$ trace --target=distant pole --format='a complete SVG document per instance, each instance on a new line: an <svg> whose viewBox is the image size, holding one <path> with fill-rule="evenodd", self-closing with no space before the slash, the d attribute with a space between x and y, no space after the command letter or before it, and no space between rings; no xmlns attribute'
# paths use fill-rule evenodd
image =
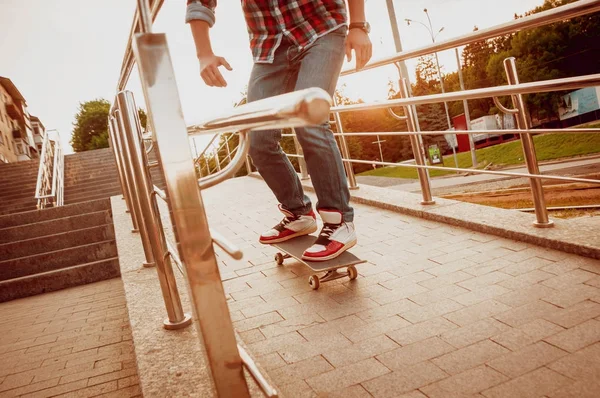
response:
<svg viewBox="0 0 600 398"><path fill-rule="evenodd" d="M457 61L459 79L461 91L464 91L465 89L463 78L462 67L459 54L458 48L455 48L456 59ZM477 160L476 156L475 147L472 134L468 134L469 144L471 154L472 162L472 167L476 168L477 164ZM467 100L463 100L463 105L466 123L467 130L471 130L471 125L470 114Z"/></svg>
<svg viewBox="0 0 600 398"><path fill-rule="evenodd" d="M403 51L397 20L393 3L393 0L386 0L390 22L394 40L396 52L400 53ZM412 91L407 67L405 61L400 61L395 63L398 69L400 76L400 83L403 78L407 79L409 96L412 96ZM415 116L414 120L416 132L420 132L420 123L419 123L417 110L415 105L412 105L411 107ZM424 148L423 139L422 135L417 135L422 148ZM429 174L429 170L425 171Z"/></svg>

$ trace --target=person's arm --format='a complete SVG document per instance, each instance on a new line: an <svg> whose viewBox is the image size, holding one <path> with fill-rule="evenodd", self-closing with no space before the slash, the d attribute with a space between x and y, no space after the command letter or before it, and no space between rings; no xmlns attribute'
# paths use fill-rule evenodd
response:
<svg viewBox="0 0 600 398"><path fill-rule="evenodd" d="M215 16L214 11L216 7L217 0L188 0L187 5L186 18L186 22L190 24L192 34L196 49L196 53L200 66L200 74L203 80L208 86L225 87L227 84L218 68L222 65L229 70L233 70L224 58L215 55L212 49L209 32L209 28L213 26L215 22Z"/></svg>
<svg viewBox="0 0 600 398"><path fill-rule="evenodd" d="M372 45L368 35L366 32L360 29L350 29L348 35L346 42L346 54L348 61L352 61L352 50L354 50L356 55L356 65L357 69L361 69L370 59L372 55ZM364 0L347 0L350 17L350 23L366 21L365 13Z"/></svg>

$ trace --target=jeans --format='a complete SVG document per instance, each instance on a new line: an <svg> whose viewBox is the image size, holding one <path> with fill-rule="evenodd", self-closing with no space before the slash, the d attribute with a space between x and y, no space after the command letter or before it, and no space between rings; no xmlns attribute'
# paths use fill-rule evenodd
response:
<svg viewBox="0 0 600 398"><path fill-rule="evenodd" d="M272 64L256 63L253 68L248 89L248 102L254 101L293 91L314 87L323 89L333 96L344 59L347 27L343 26L319 38L312 44L301 50L285 37L276 51L274 60ZM342 213L344 222L352 222L354 214L353 208L349 204L350 195L341 155L328 122L319 126L296 128L297 139L303 150L307 166L318 200L315 208L336 210ZM283 207L297 216L309 213L312 207L310 199L305 195L299 178L291 163L280 146L281 130L266 130L250 134L250 156L256 168Z"/></svg>

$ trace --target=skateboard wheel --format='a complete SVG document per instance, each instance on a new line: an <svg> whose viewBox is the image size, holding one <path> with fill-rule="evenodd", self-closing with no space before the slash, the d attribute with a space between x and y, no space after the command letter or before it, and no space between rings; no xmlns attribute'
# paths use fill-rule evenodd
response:
<svg viewBox="0 0 600 398"><path fill-rule="evenodd" d="M347 268L349 279L352 280L356 279L358 275L356 268L354 266L350 266Z"/></svg>
<svg viewBox="0 0 600 398"><path fill-rule="evenodd" d="M314 275L311 275L309 278L309 284L313 290L317 290L318 289L320 284L318 276Z"/></svg>
<svg viewBox="0 0 600 398"><path fill-rule="evenodd" d="M274 257L275 260L278 265L283 265L284 259L283 254L281 253L276 253Z"/></svg>

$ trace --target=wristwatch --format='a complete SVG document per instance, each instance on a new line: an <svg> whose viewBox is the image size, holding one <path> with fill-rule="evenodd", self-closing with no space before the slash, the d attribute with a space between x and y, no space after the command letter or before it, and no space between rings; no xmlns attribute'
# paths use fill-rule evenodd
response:
<svg viewBox="0 0 600 398"><path fill-rule="evenodd" d="M369 34L371 29L370 24L367 22L353 22L355 23L350 23L349 28L350 29L355 29L355 28L363 30L365 33Z"/></svg>

